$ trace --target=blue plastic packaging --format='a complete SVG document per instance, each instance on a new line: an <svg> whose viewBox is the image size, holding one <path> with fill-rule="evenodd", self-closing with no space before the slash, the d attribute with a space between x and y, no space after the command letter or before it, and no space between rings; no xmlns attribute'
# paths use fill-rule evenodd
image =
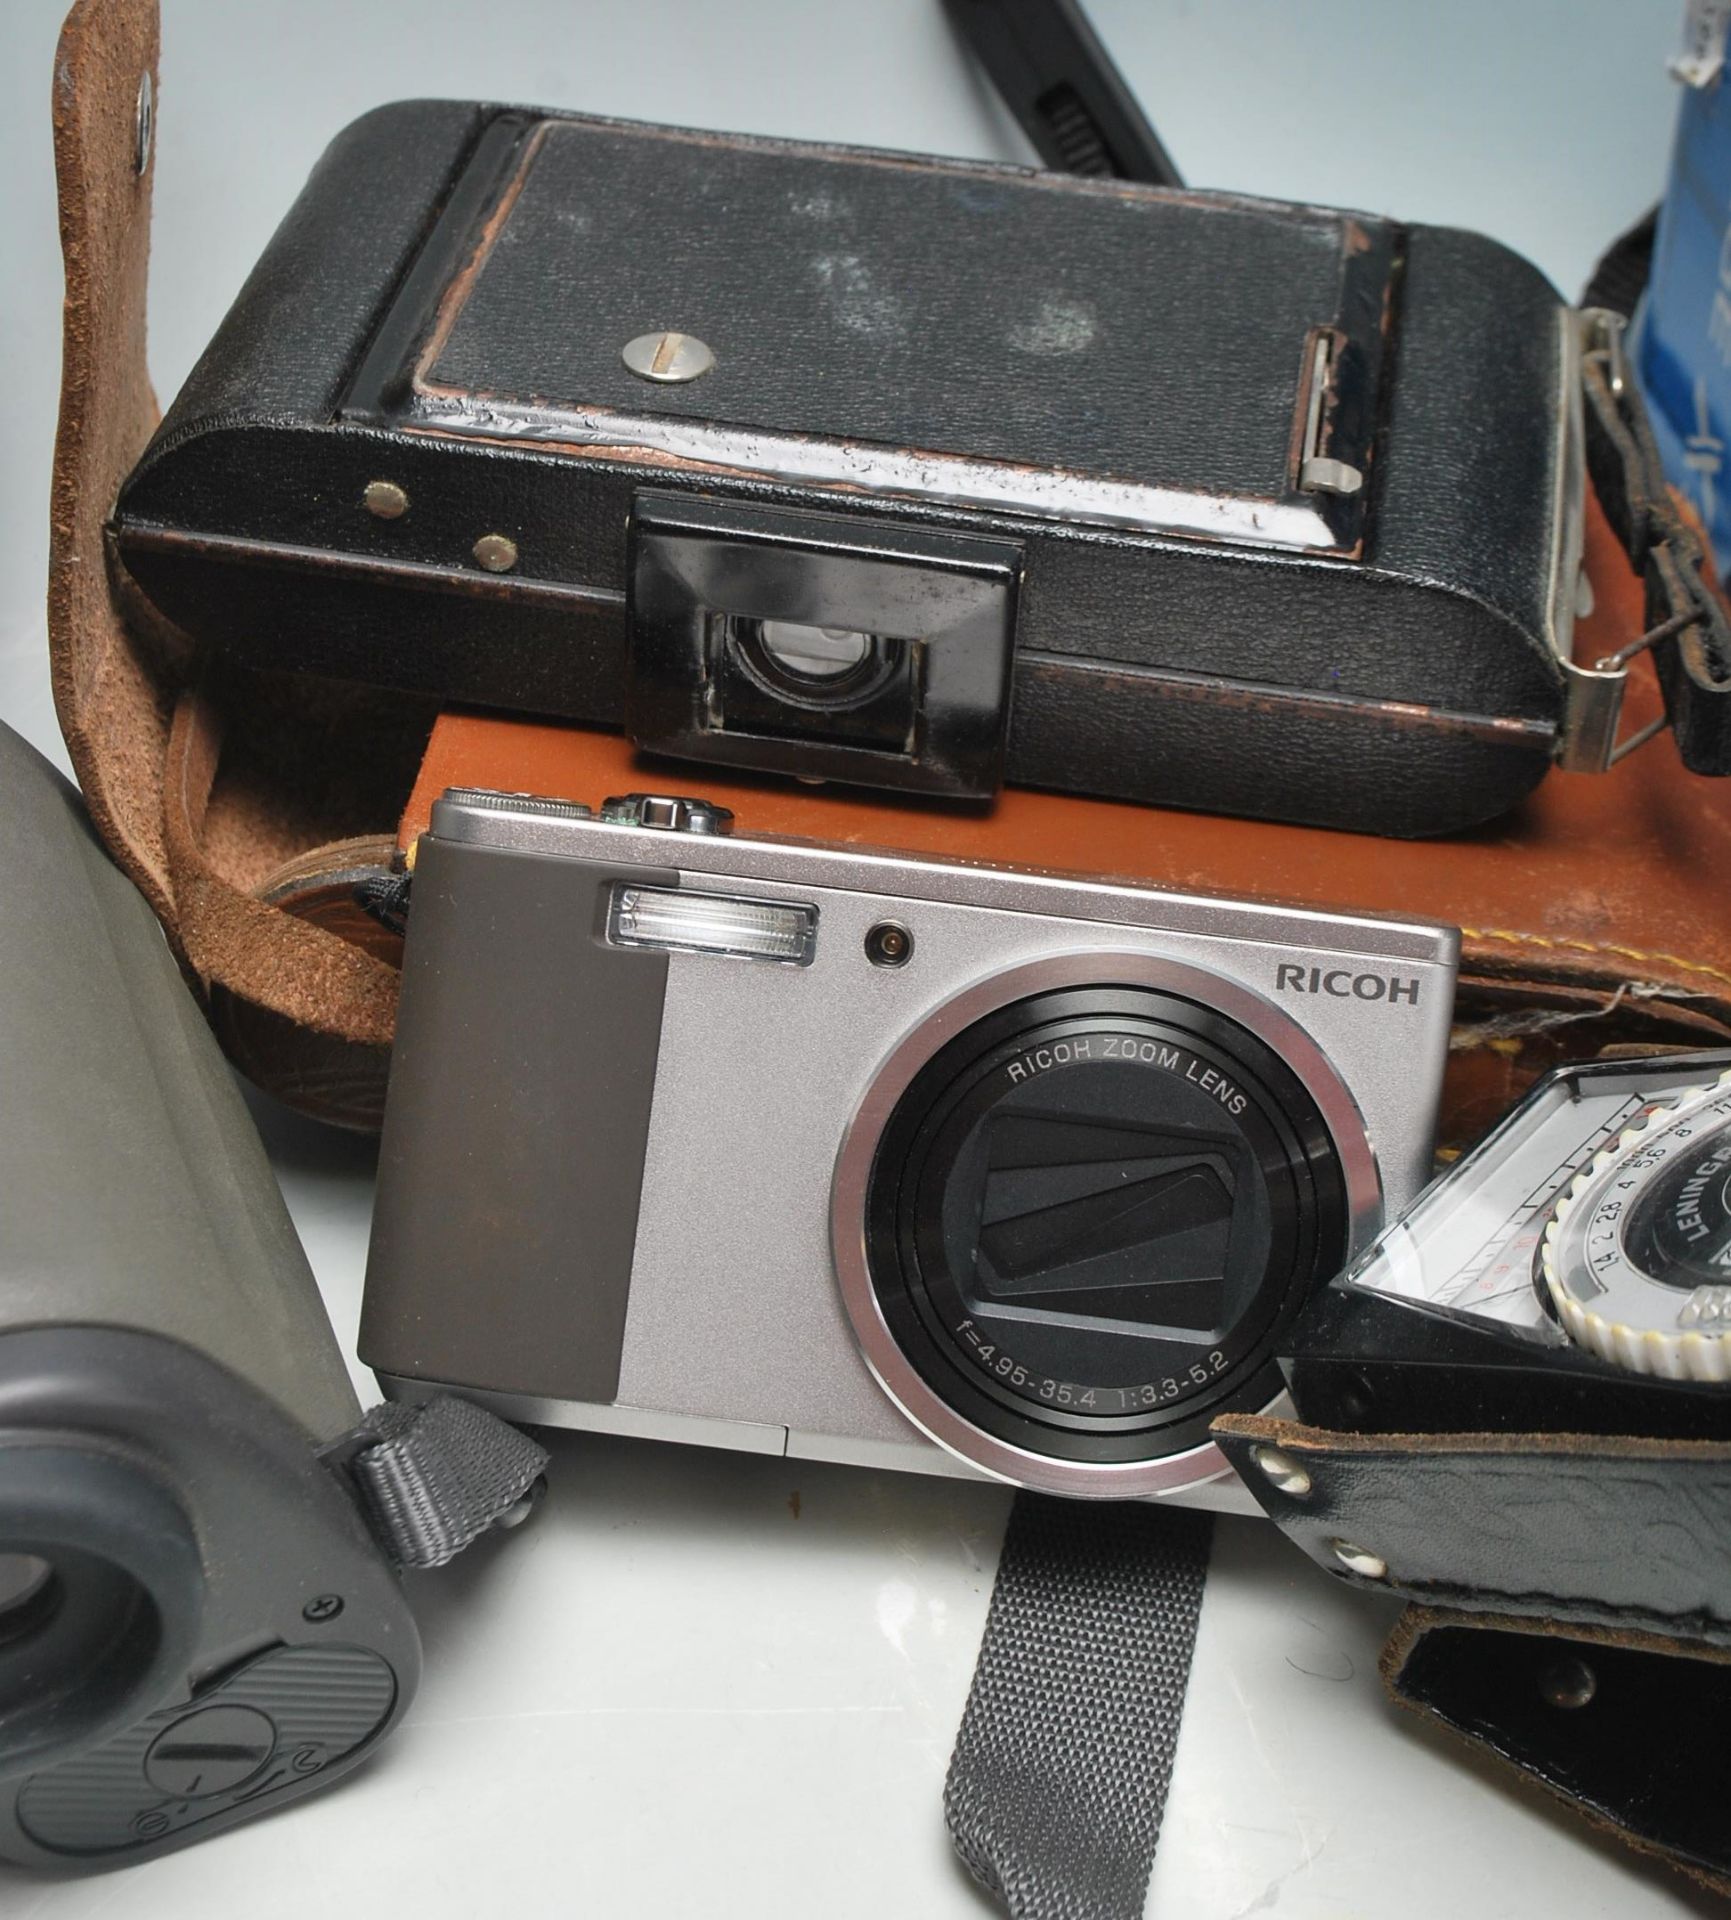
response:
<svg viewBox="0 0 1731 1920"><path fill-rule="evenodd" d="M1659 215L1651 277L1631 339L1632 355L1668 478L1692 500L1709 532L1722 572L1731 564L1731 477L1725 470L1731 427L1731 74L1724 65L1724 7L1696 5L1689 13L1690 50L1673 65L1682 95L1668 188Z"/></svg>

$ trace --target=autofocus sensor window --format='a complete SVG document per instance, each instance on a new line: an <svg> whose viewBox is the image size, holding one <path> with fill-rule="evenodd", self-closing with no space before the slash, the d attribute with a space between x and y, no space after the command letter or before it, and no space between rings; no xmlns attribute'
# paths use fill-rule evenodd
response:
<svg viewBox="0 0 1731 1920"><path fill-rule="evenodd" d="M1273 1049L1222 1015L1174 995L1145 989L1085 988L1038 994L979 1020L926 1063L890 1114L874 1160L866 1205L870 1281L893 1338L929 1388L971 1425L1000 1440L1063 1459L1106 1462L1152 1458L1198 1443L1223 1400L1268 1400L1277 1389L1272 1340L1314 1284L1335 1271L1345 1253L1346 1213L1342 1176L1328 1133L1310 1096Z"/></svg>

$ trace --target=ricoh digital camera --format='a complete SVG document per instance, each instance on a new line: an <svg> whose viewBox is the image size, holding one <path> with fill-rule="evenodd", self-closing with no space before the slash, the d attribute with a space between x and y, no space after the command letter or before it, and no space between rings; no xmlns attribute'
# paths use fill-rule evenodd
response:
<svg viewBox="0 0 1731 1920"><path fill-rule="evenodd" d="M1130 883L731 833L726 811L698 800L632 794L600 806L453 789L418 844L360 1353L399 1395L451 1386L520 1419L814 1458L986 1475L1058 1494L1243 1504L1207 1434L1221 1410L1266 1408L1282 1390L1275 1354L1298 1309L1426 1182L1451 1006L1458 935L1445 927L1156 891Z"/></svg>

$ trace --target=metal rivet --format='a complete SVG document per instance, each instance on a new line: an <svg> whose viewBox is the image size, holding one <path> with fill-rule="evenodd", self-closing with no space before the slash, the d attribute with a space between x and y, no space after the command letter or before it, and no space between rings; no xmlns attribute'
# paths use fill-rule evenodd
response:
<svg viewBox="0 0 1731 1920"><path fill-rule="evenodd" d="M1344 1568L1367 1579L1383 1581L1388 1575L1388 1567L1385 1560L1364 1548L1343 1539L1335 1538L1331 1544L1336 1558Z"/></svg>
<svg viewBox="0 0 1731 1920"><path fill-rule="evenodd" d="M1258 1445L1252 1449L1251 1457L1255 1465L1278 1490L1295 1498L1305 1498L1312 1492L1313 1482L1310 1473L1291 1456L1272 1446Z"/></svg>
<svg viewBox="0 0 1731 1920"><path fill-rule="evenodd" d="M148 167L153 149L154 125L154 83L152 74L147 70L141 76L137 91L135 117L135 174L142 176Z"/></svg>
<svg viewBox="0 0 1731 1920"><path fill-rule="evenodd" d="M694 336L674 331L660 331L635 337L622 350L622 359L627 368L640 378L657 383L683 383L697 379L714 367L715 357L708 345Z"/></svg>
<svg viewBox="0 0 1731 1920"><path fill-rule="evenodd" d="M310 1622L318 1623L336 1618L343 1610L344 1602L340 1595L333 1594L323 1594L309 1601L303 1608L303 1618Z"/></svg>
<svg viewBox="0 0 1731 1920"><path fill-rule="evenodd" d="M1595 1672L1581 1660L1570 1658L1556 1661L1545 1669L1540 1678L1540 1691L1545 1701L1553 1707L1565 1710L1575 1710L1586 1707L1596 1695L1597 1683Z"/></svg>
<svg viewBox="0 0 1731 1920"><path fill-rule="evenodd" d="M380 479L369 482L363 491L362 500L367 511L379 518L389 520L399 518L408 511L409 498L405 490L395 482Z"/></svg>
<svg viewBox="0 0 1731 1920"><path fill-rule="evenodd" d="M496 533L490 533L479 537L472 550L474 559L482 568L495 573L507 571L516 566L519 556L517 545L509 537Z"/></svg>
<svg viewBox="0 0 1731 1920"><path fill-rule="evenodd" d="M529 1521L547 1493L547 1481L545 1475L538 1475L522 1495L493 1522L494 1530L511 1531Z"/></svg>

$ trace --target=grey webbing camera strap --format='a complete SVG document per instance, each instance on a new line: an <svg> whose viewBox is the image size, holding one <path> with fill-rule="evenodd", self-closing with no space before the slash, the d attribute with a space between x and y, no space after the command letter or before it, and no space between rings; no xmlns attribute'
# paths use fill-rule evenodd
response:
<svg viewBox="0 0 1731 1920"><path fill-rule="evenodd" d="M944 1791L950 1837L967 1869L1015 1920L1140 1920L1172 1771L1213 1530L1210 1515L1140 1503L1080 1503L1022 1492L1014 1503L975 1672Z"/></svg>
<svg viewBox="0 0 1731 1920"><path fill-rule="evenodd" d="M456 1396L441 1395L415 1405L387 1401L371 1410L353 1430L321 1453L326 1466L347 1476L373 1534L395 1564L408 1569L443 1566L483 1533L528 1516L549 1457L543 1448L497 1416Z"/></svg>

